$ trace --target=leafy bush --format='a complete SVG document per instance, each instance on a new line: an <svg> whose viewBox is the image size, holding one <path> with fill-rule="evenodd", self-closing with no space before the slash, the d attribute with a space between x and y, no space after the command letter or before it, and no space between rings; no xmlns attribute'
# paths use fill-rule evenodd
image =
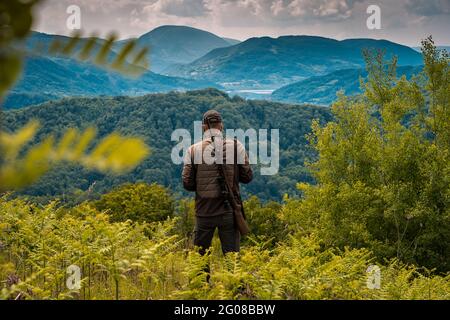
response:
<svg viewBox="0 0 450 320"><path fill-rule="evenodd" d="M284 239L287 232L287 228L284 222L280 219L279 215L282 208L281 204L273 201L262 205L261 201L255 196L253 196L244 202L245 213L251 229L251 237L259 240L256 241L266 241L267 245L276 243Z"/></svg>
<svg viewBox="0 0 450 320"><path fill-rule="evenodd" d="M94 202L95 207L100 211L106 211L111 217L111 221L124 221L128 220L142 222L152 222L165 220L173 215L174 211L174 201L167 190L164 187L154 184L137 183L139 184L126 184L117 188L109 193L102 195L100 200Z"/></svg>

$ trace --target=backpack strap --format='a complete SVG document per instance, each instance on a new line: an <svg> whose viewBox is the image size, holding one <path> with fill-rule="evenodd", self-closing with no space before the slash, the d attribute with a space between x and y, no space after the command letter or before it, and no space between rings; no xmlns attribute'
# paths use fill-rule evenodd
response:
<svg viewBox="0 0 450 320"><path fill-rule="evenodd" d="M239 184L239 168L237 162L238 157L237 154L237 140L235 137L234 142L234 163L233 161L234 169L234 187L238 186Z"/></svg>
<svg viewBox="0 0 450 320"><path fill-rule="evenodd" d="M234 177L235 183L233 187L234 189L233 191L237 200L240 204L243 217L246 219L246 217L242 199L241 197L239 185L239 168L237 160L238 160L237 148L237 144L238 142L236 138L234 140Z"/></svg>

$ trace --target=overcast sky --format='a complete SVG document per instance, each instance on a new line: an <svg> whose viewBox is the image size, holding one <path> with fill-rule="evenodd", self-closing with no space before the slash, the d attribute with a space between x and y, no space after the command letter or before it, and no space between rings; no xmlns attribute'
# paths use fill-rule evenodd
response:
<svg viewBox="0 0 450 320"><path fill-rule="evenodd" d="M254 36L307 35L317 35L339 39L364 37L381 38L413 46L419 45L420 40L431 34L438 45L450 45L450 0L47 0L36 9L38 18L34 26L34 30L57 34L71 34L66 25L68 6L75 4L81 8L81 28L87 34L96 31L102 37L112 30L118 32L121 38L139 36L158 26L167 24L186 25L209 31L221 36L244 40ZM372 4L377 5L381 8L381 30L370 30L366 27L367 7Z"/></svg>

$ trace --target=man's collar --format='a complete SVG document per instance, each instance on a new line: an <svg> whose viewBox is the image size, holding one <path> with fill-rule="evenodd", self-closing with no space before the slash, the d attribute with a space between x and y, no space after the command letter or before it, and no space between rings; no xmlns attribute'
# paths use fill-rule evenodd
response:
<svg viewBox="0 0 450 320"><path fill-rule="evenodd" d="M216 129L212 128L214 129L208 129L208 130L204 132L203 139L206 140L211 139L212 136L217 137L223 138L223 134L221 130Z"/></svg>

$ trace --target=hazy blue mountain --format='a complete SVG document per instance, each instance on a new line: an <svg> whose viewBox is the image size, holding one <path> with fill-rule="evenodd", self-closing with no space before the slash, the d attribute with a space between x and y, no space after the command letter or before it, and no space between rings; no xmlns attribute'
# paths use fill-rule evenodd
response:
<svg viewBox="0 0 450 320"><path fill-rule="evenodd" d="M141 36L137 40L139 46L146 46L150 48L150 67L153 72L161 72L169 66L176 64L184 64L189 63L203 56L213 49L230 46L229 41L222 38L209 32L194 28L185 26L179 26L168 25L158 27L147 33Z"/></svg>
<svg viewBox="0 0 450 320"><path fill-rule="evenodd" d="M41 49L45 51L46 52L52 42L56 40L61 42L62 43L67 41L71 39L70 38L65 36L60 35L50 34L40 32L32 31L25 41L26 48L36 50L36 49L41 50ZM100 38L99 41L103 41Z"/></svg>
<svg viewBox="0 0 450 320"><path fill-rule="evenodd" d="M336 71L326 75L312 77L283 87L273 92L271 96L271 100L295 103L309 103L321 105L328 105L336 99L336 92L343 89L346 95L355 95L361 93L359 77L367 78L367 73L365 69L346 69ZM422 71L422 66L403 66L397 68L397 76L405 75L408 79L413 75L417 74Z"/></svg>
<svg viewBox="0 0 450 320"><path fill-rule="evenodd" d="M21 79L11 91L4 102L4 108L17 108L28 105L69 96L124 95L135 96L155 92L165 92L175 90L183 91L208 87L220 87L208 81L201 81L164 76L148 71L138 78L126 77L118 73L106 70L91 64L72 59L55 57L34 56L26 58L24 71Z"/></svg>
<svg viewBox="0 0 450 320"><path fill-rule="evenodd" d="M222 38L209 32L194 28L185 26L180 26L165 25L156 28L138 38L133 38L121 40L116 42L113 48L116 52L120 50L124 44L131 40L136 40L139 48L145 47L149 48L150 67L153 72L161 72L166 68L174 64L184 64L192 62L201 57L213 49L230 46L239 42L238 40ZM39 47L48 48L48 44L55 39L57 39L62 42L66 42L69 38L65 36L47 34L38 32L33 32L27 41L28 48L34 48ZM106 40L98 39L99 45Z"/></svg>
<svg viewBox="0 0 450 320"><path fill-rule="evenodd" d="M447 50L445 51L450 52L450 46L437 46L438 49L443 50ZM421 52L421 47L415 46L417 47L411 47L415 50L419 52Z"/></svg>
<svg viewBox="0 0 450 320"><path fill-rule="evenodd" d="M27 51L32 53L36 55L49 56L53 56L55 55L50 53L50 47L56 40L60 45L64 47L72 39L70 37L61 35L49 34L33 31L32 31L25 41L25 47ZM74 49L72 54L74 57L78 55L80 50L84 45L90 38L88 37L78 39L79 40ZM105 43L105 40L101 38L96 38L96 42L90 54L94 57L101 45ZM108 58L112 59L116 57L116 51L111 51Z"/></svg>
<svg viewBox="0 0 450 320"><path fill-rule="evenodd" d="M229 43L231 45L235 45L241 43L242 41L236 39L228 38L224 37L223 39Z"/></svg>
<svg viewBox="0 0 450 320"><path fill-rule="evenodd" d="M341 69L359 68L364 66L362 52L364 48L382 49L386 51L387 58L395 55L399 57L399 65L418 65L422 63L421 55L409 47L401 45L385 40L359 39L352 39L340 41L321 37L307 36L285 36L274 39L269 37L252 38L233 46L213 50L201 58L182 67L178 67L170 70L169 74L173 75L218 81L228 89L243 88L265 89L275 88L313 76L322 75Z"/></svg>

